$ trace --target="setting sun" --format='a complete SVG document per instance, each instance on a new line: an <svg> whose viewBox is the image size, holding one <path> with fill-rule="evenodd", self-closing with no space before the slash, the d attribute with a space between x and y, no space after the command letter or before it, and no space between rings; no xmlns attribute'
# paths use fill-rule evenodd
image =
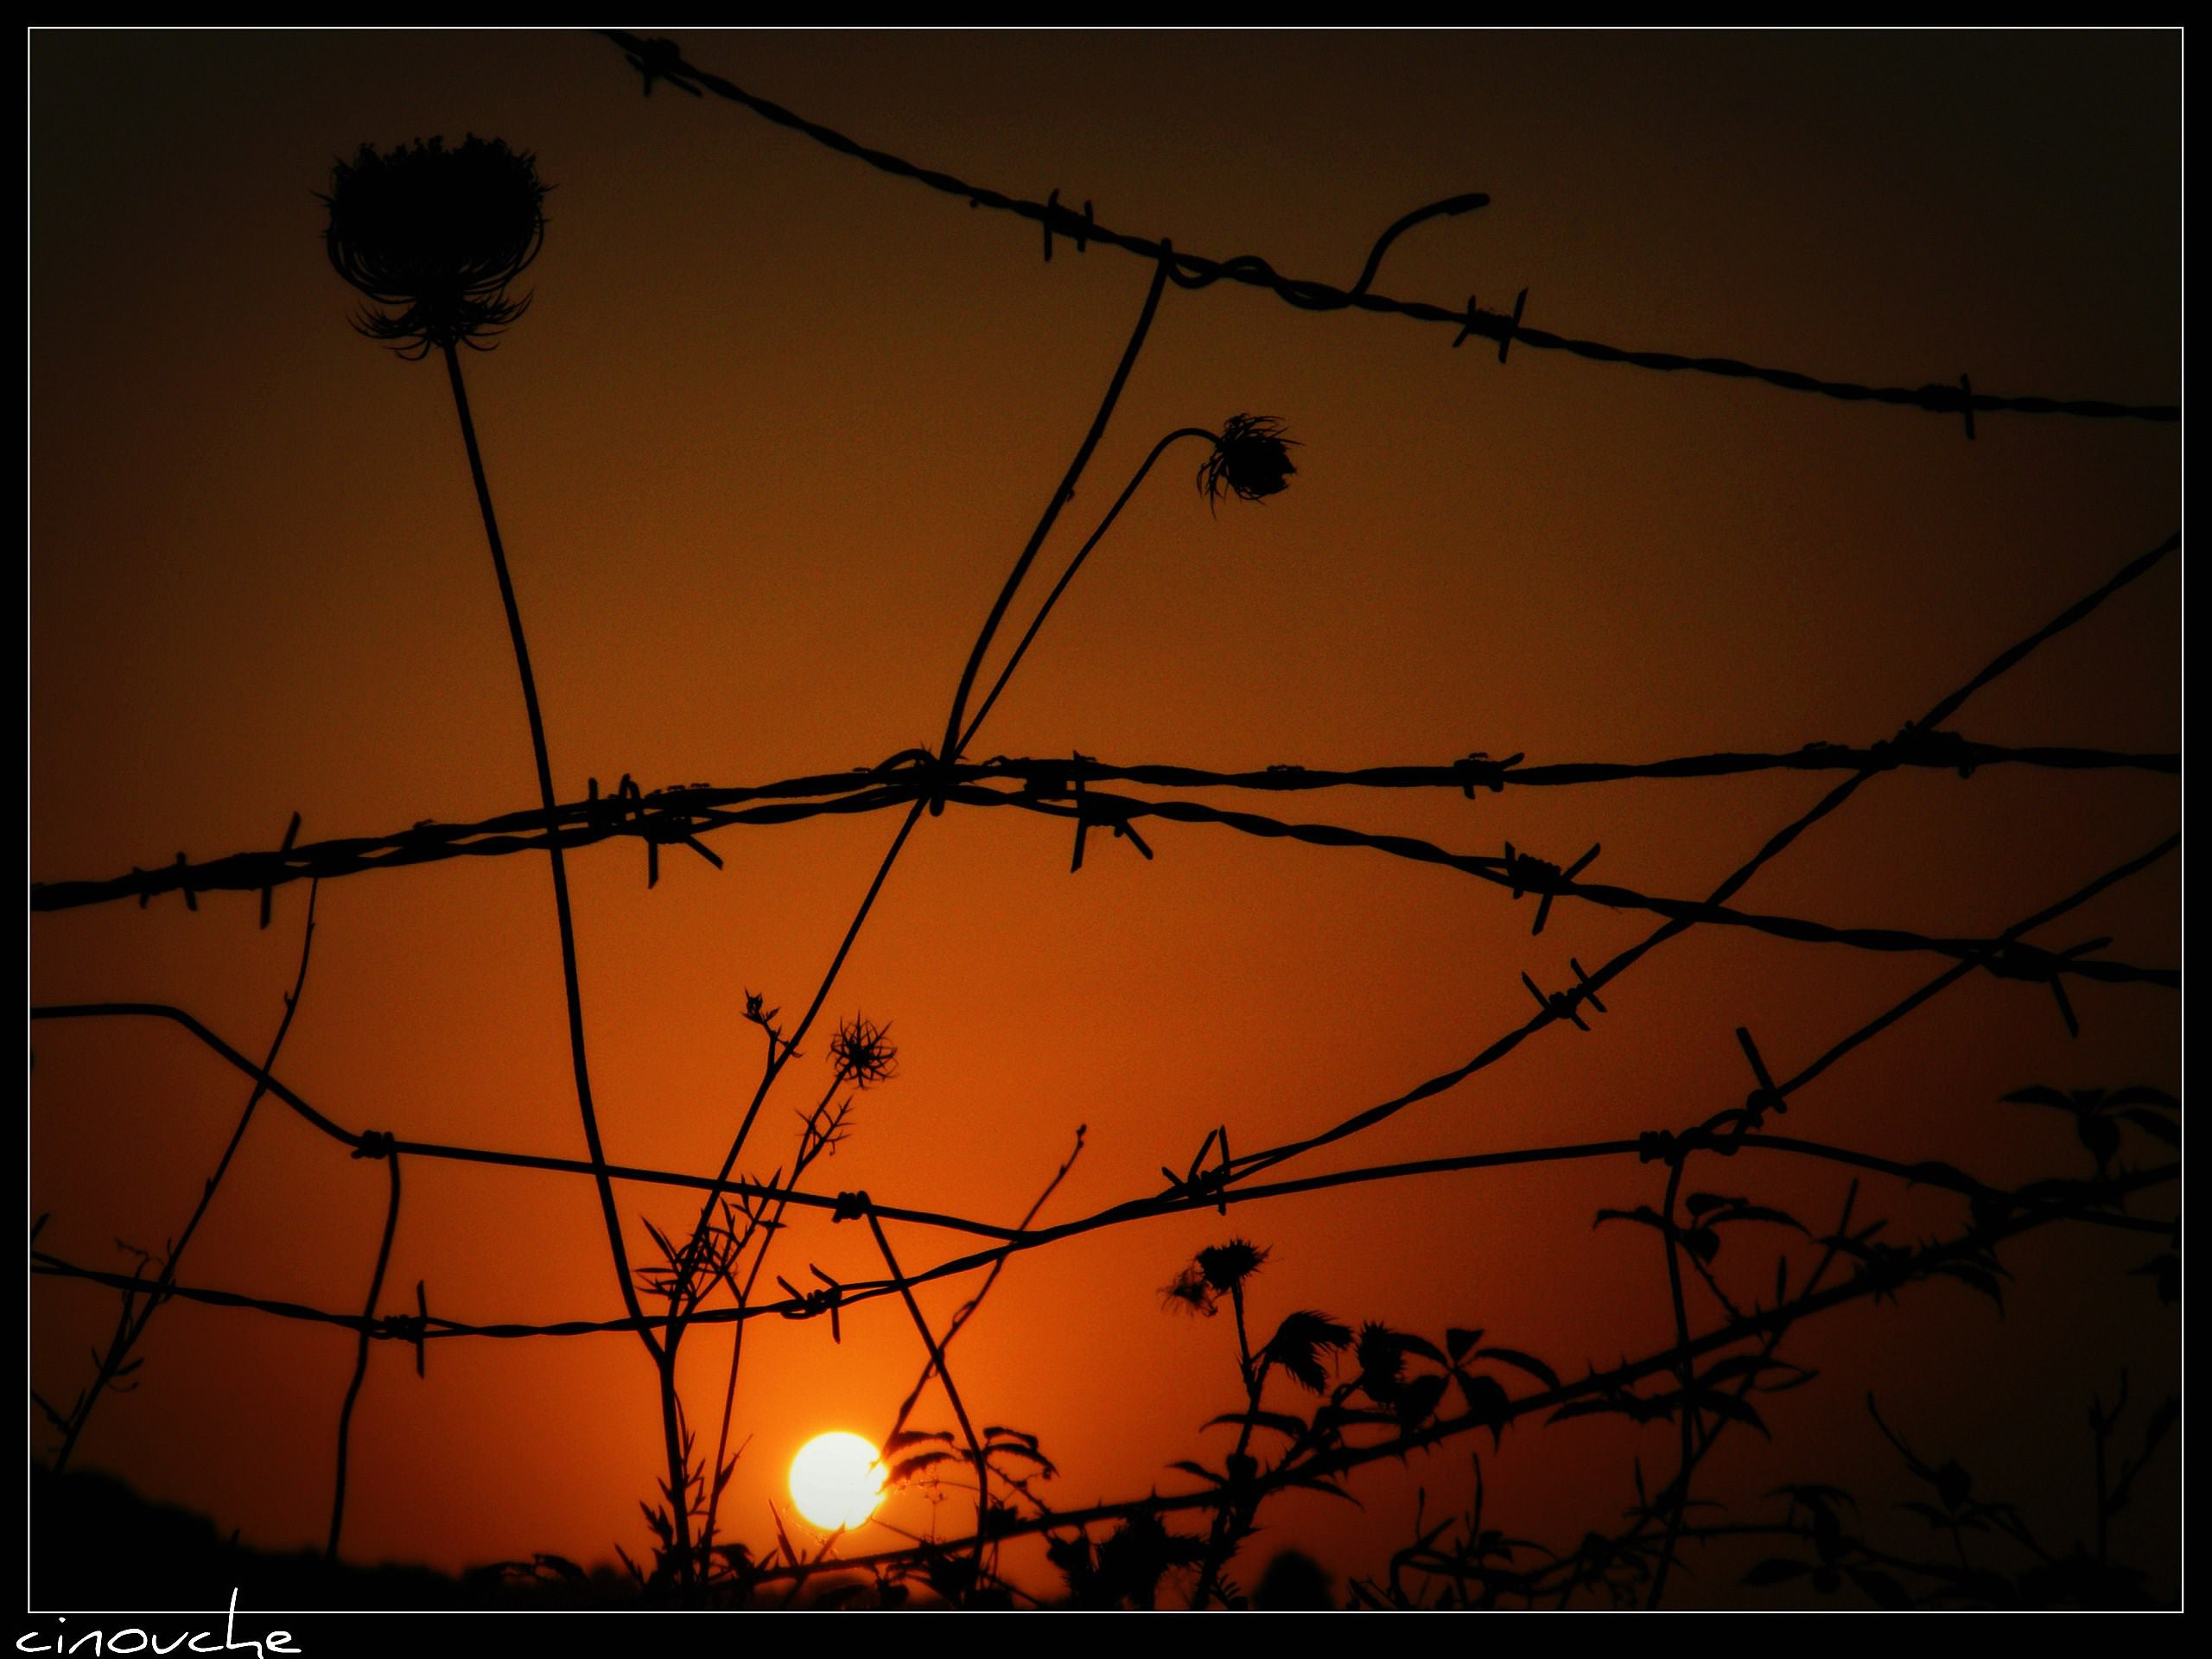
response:
<svg viewBox="0 0 2212 1659"><path fill-rule="evenodd" d="M872 1515L883 1491L883 1473L874 1447L864 1438L849 1432L823 1433L808 1441L794 1458L790 1472L790 1490L797 1508L811 1524L826 1530L846 1529L863 1524Z"/></svg>

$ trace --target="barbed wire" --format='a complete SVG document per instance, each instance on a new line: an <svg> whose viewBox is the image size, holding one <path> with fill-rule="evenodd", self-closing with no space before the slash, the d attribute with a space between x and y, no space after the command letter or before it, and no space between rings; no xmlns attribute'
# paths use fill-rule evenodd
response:
<svg viewBox="0 0 2212 1659"><path fill-rule="evenodd" d="M515 810L465 823L423 821L403 831L294 844L297 823L282 847L194 861L185 859L111 878L31 882L29 909L43 913L128 899L235 892L268 893L279 886L451 860L579 848L627 837L648 843L650 883L657 877L660 848L683 845L719 869L723 862L700 838L725 828L791 824L827 814L861 814L908 804L922 786L913 763L804 775L754 785L681 785L639 791L626 775L621 789L559 805L550 830L540 809ZM1479 753L1445 765L1383 766L1338 770L1279 763L1259 770L1224 770L1156 763L1118 764L1078 755L1065 759L1002 757L942 769L933 775L948 785L1019 781L1027 791L1119 781L1162 787L1290 792L1344 788L1502 792L1509 788L1579 786L1633 780L1704 779L1770 772L1954 770L1963 779L1986 766L2018 766L2066 771L2135 771L2179 776L2180 753L2060 746L2005 746L1975 741L1955 733L1913 729L1866 747L1815 741L1791 752L1719 752L1640 762L1587 761L1525 764L1518 753L1498 760ZM771 804L732 810L748 800Z"/></svg>
<svg viewBox="0 0 2212 1659"><path fill-rule="evenodd" d="M766 1198L830 1212L835 1222L863 1216L989 1236L1002 1241L991 1249L941 1262L904 1281L839 1287L836 1302L801 1299L744 1308L706 1309L689 1317L698 1323L731 1323L760 1316L804 1317L896 1291L1001 1265L1009 1255L1132 1222L1388 1179L1540 1163L1624 1157L1677 1161L1688 1151L1764 1148L1837 1162L1980 1198L2019 1198L1938 1162L1906 1164L1847 1148L1759 1133L1758 1124L1853 1049L1891 1027L1973 970L1963 963L1878 1014L1781 1085L1772 1084L1747 1033L1738 1033L1760 1076L1750 1103L1753 1121L1718 1139L1709 1128L1677 1135L1666 1130L1571 1146L1484 1152L1255 1185L1250 1176L1284 1160L1229 1160L1211 1179L1171 1183L1170 1189L1047 1228L1005 1228L942 1213L876 1203L864 1193L812 1194L794 1188L625 1166L604 1166L610 1179ZM384 1132L347 1132L187 1014L166 1004L118 1004L34 1007L33 1019L156 1017L173 1020L357 1156L411 1155L582 1175L597 1173L587 1161L406 1141ZM582 1335L655 1328L665 1320L645 1315L613 1319L470 1325L439 1319L436 1332L507 1338ZM2169 855L2180 845L2177 835L2014 925L2004 937L2016 937L2064 915ZM361 1318L205 1288L172 1292L190 1300L362 1327ZM130 1289L135 1276L107 1274L35 1250L44 1272ZM2151 1223L2138 1230L2164 1231L2165 1224Z"/></svg>
<svg viewBox="0 0 2212 1659"><path fill-rule="evenodd" d="M1359 281L1349 290L1315 279L1287 277L1256 254L1217 260L1175 248L1170 242L1115 231L1097 220L1088 202L1081 216L1058 202L1057 190L1043 203L1011 195L860 143L693 64L672 41L601 29L652 86L658 79L695 92L702 89L870 167L982 208L1014 214L1041 226L1047 260L1058 235L1084 251L1093 242L1168 264L1179 285L1193 289L1224 280L1265 289L1298 308L1319 311L1356 308L1452 328L1454 346L1472 337L1497 342L1501 365L1514 345L1650 371L1752 380L1783 390L1848 402L1908 407L1962 418L1967 437L1974 437L1974 415L1992 412L2178 423L2179 404L2130 404L2108 400L1995 395L1974 391L1966 373L1951 384L1906 388L1826 378L1725 357L1636 349L1554 334L1524 321L1528 289L1522 288L1510 311L1483 309L1472 296L1459 308L1391 298L1369 290L1383 252L1403 231L1425 219L1484 205L1488 197L1461 195L1405 214L1378 238Z"/></svg>
<svg viewBox="0 0 2212 1659"><path fill-rule="evenodd" d="M664 1325L665 1315L538 1321L472 1322L440 1315L391 1315L341 1312L291 1300L91 1267L34 1246L29 1255L35 1275L82 1281L163 1302L170 1299L346 1328L367 1338L418 1345L425 1340L560 1338L636 1332ZM744 1305L704 1308L686 1317L689 1323L710 1325L743 1323L764 1318L810 1319L994 1266L1008 1256L1101 1228L1216 1207L1211 1197L1200 1200L1150 1198L1071 1224L1011 1236L1004 1248L916 1272L836 1284L835 1297L818 1290ZM1748 1133L1728 1137L1728 1148L1770 1151L1861 1168L2040 1217L2156 1236L2171 1235L2172 1221L2055 1204L2047 1193L1989 1185L1941 1163L1908 1164L1867 1153L1790 1137ZM1604 1159L1655 1160L1655 1131L1631 1138L1466 1154L1332 1173L1281 1183L1224 1190L1228 1203L1240 1204L1422 1176ZM2112 1179L2113 1193L2133 1192L2179 1180L2178 1164L2130 1172ZM913 1219L871 1203L861 1209L861 1218Z"/></svg>

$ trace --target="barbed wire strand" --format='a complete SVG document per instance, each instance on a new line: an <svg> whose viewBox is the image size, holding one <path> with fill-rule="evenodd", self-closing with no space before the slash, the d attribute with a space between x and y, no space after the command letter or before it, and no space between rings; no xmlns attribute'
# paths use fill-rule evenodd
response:
<svg viewBox="0 0 2212 1659"><path fill-rule="evenodd" d="M542 809L516 810L469 823L425 822L400 832L330 840L135 870L124 876L30 883L29 909L46 913L130 899L146 901L174 893L264 892L300 880L330 879L466 856L499 856L633 838L660 845L688 845L719 867L699 837L724 828L790 824L827 814L861 814L908 804L923 786L912 766L805 775L758 785L671 787L632 798L597 795L557 806L550 832ZM1386 766L1339 771L1282 764L1259 770L1230 771L1171 765L1005 757L944 769L949 785L977 785L1004 779L1029 785L1130 782L1154 787L1288 791L1335 789L1502 791L1509 788L1579 786L1624 781L1714 779L1774 771L1956 770L1963 776L1986 766L2013 765L2069 771L2141 771L2179 776L2180 754L2050 746L2008 747L1970 741L1950 733L1928 733L1861 747L1818 741L1783 753L1722 752L1641 762L1506 763L1482 755L1441 766ZM766 798L772 804L737 810L734 804Z"/></svg>
<svg viewBox="0 0 2212 1659"><path fill-rule="evenodd" d="M1453 328L1455 345L1471 336L1497 341L1501 361L1513 345L1655 372L1690 373L1759 382L1775 388L1846 402L1908 407L1964 418L1971 438L1974 414L1996 412L2173 423L2181 420L2179 404L2132 404L2101 399L2062 399L2042 396L2001 396L1973 391L1963 374L1956 384L1899 388L1824 378L1790 370L1759 366L1728 357L1631 349L1552 333L1524 322L1525 289L1511 312L1483 310L1471 299L1463 308L1395 299L1365 289L1375 271L1373 257L1360 284L1349 290L1320 281L1281 276L1268 261L1251 254L1219 261L1173 248L1167 238L1153 239L1112 230L1087 212L1082 217L1053 201L1040 202L1013 196L873 149L695 66L670 41L649 40L620 30L599 30L637 65L650 58L654 76L687 81L874 168L981 207L1016 215L1045 227L1048 251L1053 233L1067 237L1081 248L1093 242L1171 264L1179 285L1198 288L1224 280L1268 290L1298 308L1321 311L1356 308Z"/></svg>
<svg viewBox="0 0 2212 1659"><path fill-rule="evenodd" d="M1460 1066L1433 1077L1399 1096L1356 1114L1319 1134L1237 1160L1239 1171L1268 1167L1349 1137L1456 1084L1500 1060L1542 1027L1565 1019L1574 1005L1570 1001L1563 1010L1547 1006L1529 1021L1499 1038ZM2002 652L1912 724L1923 731L1938 728L1978 692L2012 669L2044 643L2081 623L2115 594L2146 575L2181 546L2178 530L2155 548L2129 562L2102 584ZM1834 787L1815 804L1778 832L1715 889L1706 902L1723 905L1808 830L1846 802L1878 772L1862 768ZM1593 995L1660 945L1688 931L1691 923L1672 919L1582 979L1576 997Z"/></svg>

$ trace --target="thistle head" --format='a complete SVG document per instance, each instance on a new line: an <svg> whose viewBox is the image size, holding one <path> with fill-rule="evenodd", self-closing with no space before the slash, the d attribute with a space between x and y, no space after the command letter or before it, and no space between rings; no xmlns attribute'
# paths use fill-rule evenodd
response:
<svg viewBox="0 0 2212 1659"><path fill-rule="evenodd" d="M414 359L460 342L489 350L482 342L522 315L530 296L509 297L507 286L534 261L543 243L544 187L537 177L533 156L472 136L451 149L437 137L382 152L364 144L353 161L335 163L327 205L327 250L334 270L368 301L354 318L357 329Z"/></svg>
<svg viewBox="0 0 2212 1659"><path fill-rule="evenodd" d="M1282 493L1296 470L1287 452L1295 442L1284 437L1285 424L1276 417L1239 414L1230 416L1215 439L1213 449L1198 470L1198 486L1215 504L1226 493L1246 501L1255 501Z"/></svg>
<svg viewBox="0 0 2212 1659"><path fill-rule="evenodd" d="M1270 1251L1241 1238L1234 1238L1224 1244L1205 1248L1198 1252L1194 1264L1205 1282L1214 1291L1225 1294L1238 1289L1267 1260Z"/></svg>
<svg viewBox="0 0 2212 1659"><path fill-rule="evenodd" d="M887 1039L888 1027L856 1016L853 1020L841 1024L830 1044L830 1055L839 1079L863 1089L896 1075L897 1050Z"/></svg>

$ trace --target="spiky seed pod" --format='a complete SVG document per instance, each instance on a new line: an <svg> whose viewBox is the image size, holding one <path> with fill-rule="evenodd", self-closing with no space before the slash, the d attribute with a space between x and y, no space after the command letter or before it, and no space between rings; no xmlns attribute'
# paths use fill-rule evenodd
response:
<svg viewBox="0 0 2212 1659"><path fill-rule="evenodd" d="M830 1054L840 1080L849 1081L863 1089L896 1075L897 1050L887 1039L888 1027L859 1017L840 1026L830 1044Z"/></svg>
<svg viewBox="0 0 2212 1659"><path fill-rule="evenodd" d="M473 136L453 149L435 137L380 153L369 144L334 168L325 241L333 267L368 301L354 319L359 331L414 359L455 343L488 350L487 340L521 316L531 296L511 297L507 288L535 259L543 244L546 187L538 180L533 156Z"/></svg>
<svg viewBox="0 0 2212 1659"><path fill-rule="evenodd" d="M1265 1263L1270 1251L1240 1237L1223 1244L1201 1249L1195 1259L1195 1266L1206 1284L1216 1291L1225 1294L1237 1288Z"/></svg>

